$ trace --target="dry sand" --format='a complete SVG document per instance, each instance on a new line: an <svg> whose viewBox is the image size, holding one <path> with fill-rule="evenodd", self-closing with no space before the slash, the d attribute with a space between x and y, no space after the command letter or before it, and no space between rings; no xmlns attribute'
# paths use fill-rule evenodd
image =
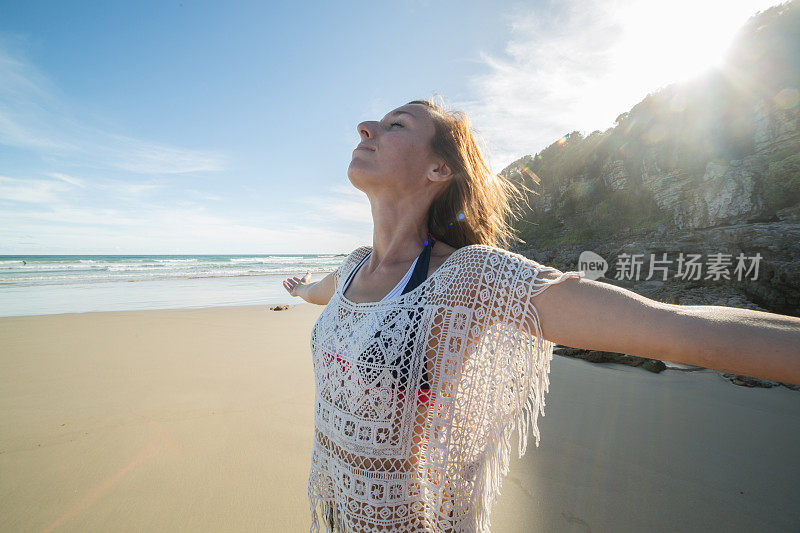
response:
<svg viewBox="0 0 800 533"><path fill-rule="evenodd" d="M302 303L286 311L271 311L265 306L74 314L0 318L0 532L151 531L309 531L306 485L313 426L313 385L308 334L322 308ZM651 373L622 365L601 365L554 356L539 448L531 441L524 460L514 458L493 515L493 532L800 531L800 393L783 388L753 389L735 386L712 371Z"/></svg>

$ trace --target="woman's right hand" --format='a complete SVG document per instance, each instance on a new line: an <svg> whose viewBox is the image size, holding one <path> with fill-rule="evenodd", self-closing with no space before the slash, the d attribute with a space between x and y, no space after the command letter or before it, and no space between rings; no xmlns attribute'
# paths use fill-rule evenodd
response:
<svg viewBox="0 0 800 533"><path fill-rule="evenodd" d="M302 278L296 276L287 279L283 282L283 286L284 286L291 296L303 297L299 291L303 291L303 288L309 286L311 283L311 273L307 272Z"/></svg>

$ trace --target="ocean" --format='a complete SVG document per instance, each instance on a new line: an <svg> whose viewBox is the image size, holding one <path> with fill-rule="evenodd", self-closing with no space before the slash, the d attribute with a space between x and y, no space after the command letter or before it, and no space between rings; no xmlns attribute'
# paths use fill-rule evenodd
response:
<svg viewBox="0 0 800 533"><path fill-rule="evenodd" d="M306 302L300 298L290 296L281 283L287 278L312 273L311 281L317 281L340 266L347 254L279 254L275 255L242 254L230 255L0 255L0 316L16 316L104 311L210 307L215 306L297 304Z"/></svg>

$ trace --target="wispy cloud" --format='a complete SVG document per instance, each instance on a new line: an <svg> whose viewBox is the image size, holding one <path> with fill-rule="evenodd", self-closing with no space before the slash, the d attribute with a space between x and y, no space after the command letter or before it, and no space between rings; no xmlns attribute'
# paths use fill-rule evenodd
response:
<svg viewBox="0 0 800 533"><path fill-rule="evenodd" d="M110 192L114 196L126 199L136 198L144 193L159 189L164 186L159 183L145 183L129 182L121 180L107 180L96 185L97 188Z"/></svg>
<svg viewBox="0 0 800 533"><path fill-rule="evenodd" d="M50 173L49 176L78 187L85 188L86 184L84 180L68 175L61 173Z"/></svg>
<svg viewBox="0 0 800 533"><path fill-rule="evenodd" d="M23 179L0 176L0 201L19 202L29 204L50 204L59 202L62 193L72 188L67 184L60 181L35 179Z"/></svg>
<svg viewBox="0 0 800 533"><path fill-rule="evenodd" d="M308 219L314 221L331 225L335 225L342 222L365 224L371 227L372 221L371 209L368 199L364 193L349 184L342 183L330 186L324 194L304 197L299 200Z"/></svg>
<svg viewBox="0 0 800 533"><path fill-rule="evenodd" d="M186 149L126 135L90 118L92 113L79 116L65 103L71 100L24 56L25 40L0 34L0 143L19 155L29 153L52 165L53 171L29 170L25 176L0 176L0 254L25 250L34 253L73 252L91 249L100 252L125 249L146 252L186 241L186 250L201 250L204 243L212 249L235 240L226 231L254 232L237 227L236 221L206 213L202 205L183 199L156 198L156 194L181 185L180 181L164 180L163 176L223 170L227 163L225 156L213 151ZM214 194L203 197L198 192L198 199L215 199Z"/></svg>
<svg viewBox="0 0 800 533"><path fill-rule="evenodd" d="M195 172L219 171L225 168L225 158L220 154L198 150L191 150L171 147L119 135L107 135L108 141L100 145L88 143L80 149L87 156L94 154L97 149L101 150L102 157L108 165L124 170L139 174L177 174Z"/></svg>
<svg viewBox="0 0 800 533"><path fill-rule="evenodd" d="M600 2L581 0L561 0L539 9L518 10L509 14L509 37L502 55L483 54L480 59L488 71L471 80L471 98L454 104L468 112L475 126L485 137L492 167L497 171L521 156L539 151L566 133L576 130L586 133L611 127L616 117L626 111L652 91L709 67L716 56L720 56L738 28L758 10L780 3L775 0L712 0L701 2L682 0L666 3L655 3L648 0L611 0Z"/></svg>
<svg viewBox="0 0 800 533"><path fill-rule="evenodd" d="M106 179L87 185L84 180L60 173L49 173L52 179L42 178L14 178L0 175L0 201L29 204L61 205L65 207L69 205L78 207L81 202L89 199L87 193L95 196L95 201L99 200L108 205L114 201L121 200L126 201L141 200L144 194L163 188L164 184L152 181L148 182L135 182L116 179ZM104 195L97 197L97 191L104 191ZM17 210L14 216L19 216L21 211Z"/></svg>
<svg viewBox="0 0 800 533"><path fill-rule="evenodd" d="M83 208L66 205L55 205L16 213L0 210L0 253L73 253L77 250L88 253L306 253L311 250L321 253L338 253L348 251L363 243L357 235L331 226L288 219L284 221L266 221L262 224L248 223L208 212L202 205L143 205L135 211L107 208Z"/></svg>
<svg viewBox="0 0 800 533"><path fill-rule="evenodd" d="M213 151L188 149L132 137L97 126L76 115L65 105L59 91L37 68L18 53L12 53L8 44L11 37L0 35L0 144L35 151L52 160L74 164L85 163L94 168L116 169L146 175L173 174L223 170L226 165L226 156Z"/></svg>

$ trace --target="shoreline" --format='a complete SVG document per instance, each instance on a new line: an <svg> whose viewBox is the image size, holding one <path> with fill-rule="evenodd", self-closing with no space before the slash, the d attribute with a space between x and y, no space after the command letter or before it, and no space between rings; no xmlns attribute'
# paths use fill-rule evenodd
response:
<svg viewBox="0 0 800 533"><path fill-rule="evenodd" d="M269 307L287 305L292 309L299 306L313 306L317 307L321 310L324 306L317 306L316 305L303 301L299 303L272 302L261 304L257 304L241 305L237 304L225 305L207 305L191 307L151 308L135 309L109 310L85 311L74 311L59 313L46 313L31 315L0 315L0 320L19 318L52 317L61 317L71 315L82 315L112 313L129 313L148 312L171 311L197 311L207 309L226 309L237 308L262 309L270 310Z"/></svg>
<svg viewBox="0 0 800 533"><path fill-rule="evenodd" d="M236 306L253 306L273 304L292 304L301 299L289 295L283 286L284 276L271 275L267 276L216 277L157 280L147 280L136 282L133 288L129 282L113 282L34 286L5 288L0 293L0 312L5 317L101 312L176 309L187 309Z"/></svg>

